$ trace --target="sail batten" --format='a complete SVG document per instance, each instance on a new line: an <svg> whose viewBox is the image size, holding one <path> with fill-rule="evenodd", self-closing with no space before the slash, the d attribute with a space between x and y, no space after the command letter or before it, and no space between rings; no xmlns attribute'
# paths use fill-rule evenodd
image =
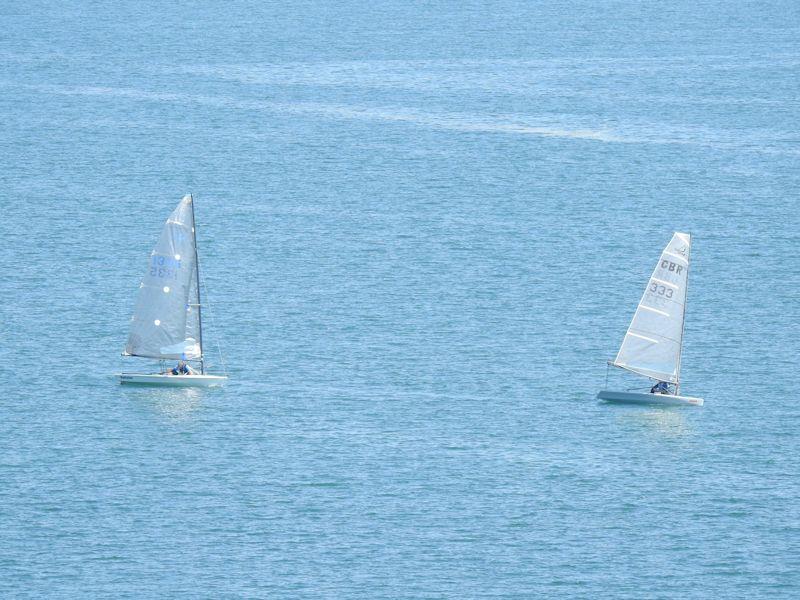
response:
<svg viewBox="0 0 800 600"><path fill-rule="evenodd" d="M190 196L185 196L165 222L158 241L149 258L148 267L140 285L125 354L142 357L161 359L198 359L203 355L199 335L199 310L191 303L196 300L191 294L196 289L197 275L192 200Z"/></svg>
<svg viewBox="0 0 800 600"><path fill-rule="evenodd" d="M671 282L660 279L653 277L652 276L651 281L652 281L660 284L669 286L674 289L678 289L680 287L679 286Z"/></svg>
<svg viewBox="0 0 800 600"><path fill-rule="evenodd" d="M681 261L688 265L688 260L687 258L677 254L667 251L666 250L663 254L673 258Z"/></svg>
<svg viewBox="0 0 800 600"><path fill-rule="evenodd" d="M654 343L659 343L659 341L649 337L639 334L635 332L629 331L628 334L635 337Z"/></svg>
<svg viewBox="0 0 800 600"><path fill-rule="evenodd" d="M662 253L646 287L613 365L650 378L677 384L679 380L680 361L691 243L690 235L676 232Z"/></svg>
<svg viewBox="0 0 800 600"><path fill-rule="evenodd" d="M639 304L639 308L660 314L669 318L670 314L664 311L657 309L641 304Z"/></svg>

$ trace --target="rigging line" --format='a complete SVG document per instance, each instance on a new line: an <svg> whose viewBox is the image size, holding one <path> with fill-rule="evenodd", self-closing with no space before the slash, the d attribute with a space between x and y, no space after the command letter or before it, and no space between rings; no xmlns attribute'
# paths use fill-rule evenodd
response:
<svg viewBox="0 0 800 600"><path fill-rule="evenodd" d="M208 291L208 289L204 282L201 284L199 281L199 285L202 285L208 307L207 312L210 318L212 328L214 333L213 337L218 350L219 359L222 366L224 375L228 377L227 369L219 341L219 330L217 329L214 317L214 312L212 308L212 301Z"/></svg>
<svg viewBox="0 0 800 600"><path fill-rule="evenodd" d="M201 279L199 267L199 259L197 243L197 226L194 207L195 206L192 194L189 194L192 220L192 233L194 252L194 266L197 283L197 293L196 297L198 321L198 327L200 350L200 354L201 374L205 375L205 366L203 358L202 313L201 290L200 283Z"/></svg>

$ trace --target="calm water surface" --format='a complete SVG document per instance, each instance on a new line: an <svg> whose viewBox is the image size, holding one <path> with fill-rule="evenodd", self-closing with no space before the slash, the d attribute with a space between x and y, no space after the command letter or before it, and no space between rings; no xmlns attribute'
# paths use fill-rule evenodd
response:
<svg viewBox="0 0 800 600"><path fill-rule="evenodd" d="M501 2L493 3L25 2L0 5L0 274L0 591L4 596L397 598L402 597L797 597L800 593L800 409L797 402L800 145L800 6L795 2ZM163 220L187 191L197 199L201 260L216 322L207 321L209 347L220 343L232 380L223 391L124 389L111 376L120 369L150 366L120 359L139 281ZM602 406L594 400L658 254L675 230L692 232L694 243L683 368L684 392L706 398L704 408L681 410ZM617 387L642 385L637 379L614 373Z"/></svg>

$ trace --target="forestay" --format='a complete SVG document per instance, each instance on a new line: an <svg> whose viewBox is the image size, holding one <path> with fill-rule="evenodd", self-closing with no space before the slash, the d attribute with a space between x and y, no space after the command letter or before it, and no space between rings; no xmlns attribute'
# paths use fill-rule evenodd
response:
<svg viewBox="0 0 800 600"><path fill-rule="evenodd" d="M680 376L680 362L691 240L689 234L675 233L663 252L649 281L615 360L614 365L648 377L677 384Z"/></svg>
<svg viewBox="0 0 800 600"><path fill-rule="evenodd" d="M125 354L160 359L196 359L201 357L201 348L198 341L199 322L195 294L197 277L192 200L190 196L185 196L166 221L157 244L151 254L147 270L140 286Z"/></svg>

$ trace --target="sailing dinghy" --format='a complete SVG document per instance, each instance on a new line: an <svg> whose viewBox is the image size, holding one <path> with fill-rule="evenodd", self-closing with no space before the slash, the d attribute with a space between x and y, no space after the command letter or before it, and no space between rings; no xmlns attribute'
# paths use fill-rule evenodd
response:
<svg viewBox="0 0 800 600"><path fill-rule="evenodd" d="M199 372L191 367L188 374L173 375L171 370L165 369L157 373L133 373L125 372L118 374L121 383L185 387L206 387L222 385L227 379L227 375L213 375L206 373L203 349L201 299L193 196L186 195L166 221L157 244L151 254L147 270L140 286L128 340L123 355L157 359L165 365L165 361L185 361L199 366Z"/></svg>
<svg viewBox="0 0 800 600"><path fill-rule="evenodd" d="M598 393L598 399L615 402L669 405L702 405L704 399L680 395L680 374L691 243L690 234L676 232L664 250L652 275L615 359L607 364L648 378L657 382L664 391L655 393L603 390Z"/></svg>

